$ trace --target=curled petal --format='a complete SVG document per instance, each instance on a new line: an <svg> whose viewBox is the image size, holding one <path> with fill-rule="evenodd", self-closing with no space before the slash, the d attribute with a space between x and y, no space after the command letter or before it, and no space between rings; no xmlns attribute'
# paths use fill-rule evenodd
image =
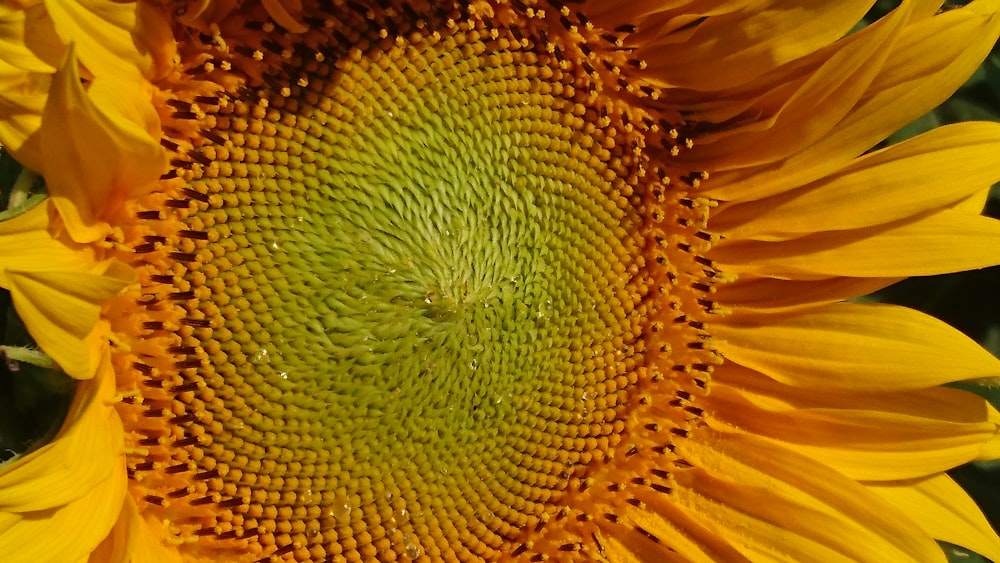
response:
<svg viewBox="0 0 1000 563"><path fill-rule="evenodd" d="M277 0L262 0L263 5L273 19L280 25L289 31L295 33L305 33L309 28L301 23L296 19L295 15L301 15L302 11L301 0L296 0L281 2Z"/></svg>
<svg viewBox="0 0 1000 563"><path fill-rule="evenodd" d="M60 71L56 73L42 121L41 144L45 153L64 155L61 165L45 171L50 193L69 234L76 242L87 243L103 239L111 230L108 220L129 197L134 197L150 187L166 169L166 155L150 132L158 129L158 121L152 113L149 93L144 93L142 82L111 82L93 85L95 92L92 100L81 86L73 49L70 49ZM120 104L111 105L112 98Z"/></svg>
<svg viewBox="0 0 1000 563"><path fill-rule="evenodd" d="M105 357L96 377L78 385L75 397L60 431L51 442L0 470L0 512L23 514L53 510L86 496L91 489L117 472L123 441L122 423L111 403L114 390L114 377L109 361Z"/></svg>
<svg viewBox="0 0 1000 563"><path fill-rule="evenodd" d="M86 379L93 376L106 349L110 329L106 321L100 320L102 303L135 280L133 270L115 261L97 259L91 249L63 243L48 232L47 205L39 205L23 214L0 224L0 285L10 290L13 303L35 341L71 376L78 379Z"/></svg>

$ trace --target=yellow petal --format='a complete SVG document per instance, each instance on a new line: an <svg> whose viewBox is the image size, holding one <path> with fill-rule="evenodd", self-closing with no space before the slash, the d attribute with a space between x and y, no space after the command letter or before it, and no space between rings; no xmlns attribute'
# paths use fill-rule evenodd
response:
<svg viewBox="0 0 1000 563"><path fill-rule="evenodd" d="M731 283L717 286L712 299L728 309L738 309L742 312L761 313L778 313L865 296L898 281L902 278L851 278L841 277L812 280L786 280L745 276Z"/></svg>
<svg viewBox="0 0 1000 563"><path fill-rule="evenodd" d="M950 10L906 27L895 43L882 69L869 86L862 99L829 134L782 162L731 173L713 173L712 181L703 185L703 195L717 199L745 201L783 192L831 174L899 128L931 110L946 99L971 76L992 48L1000 31L1000 17L995 11L996 1L974 3L968 7Z"/></svg>
<svg viewBox="0 0 1000 563"><path fill-rule="evenodd" d="M752 5L741 11L715 16L702 21L689 39L679 43L672 42L670 36L646 44L635 55L647 62L647 74L662 86L690 88L704 91L728 88L748 82L786 63L803 57L843 36L868 10L870 2L865 0L831 2L826 0L794 0ZM713 68L712 72L705 72L705 68Z"/></svg>
<svg viewBox="0 0 1000 563"><path fill-rule="evenodd" d="M97 260L93 248L87 245L66 244L54 238L48 230L49 224L49 205L41 204L22 214L0 223L0 285L9 289L8 270L19 271L58 271L92 273L98 273L107 269L107 261Z"/></svg>
<svg viewBox="0 0 1000 563"><path fill-rule="evenodd" d="M929 536L904 514L856 482L809 458L749 434L720 432L703 427L676 445L676 452L693 468L672 471L677 483L674 493L678 504L730 536L751 560L789 561L916 562L946 561L943 552Z"/></svg>
<svg viewBox="0 0 1000 563"><path fill-rule="evenodd" d="M43 117L41 132L42 147L46 154L60 154L60 165L44 171L50 194L73 240L83 243L100 240L111 231L107 221L128 197L139 194L159 178L166 166L166 157L157 140L149 134L149 110L142 110L137 104L148 104L149 95L143 96L139 82L112 82L100 87L98 99L107 99L114 88L120 89L119 100L133 100L122 107L105 105L99 109L81 87L72 47L55 77Z"/></svg>
<svg viewBox="0 0 1000 563"><path fill-rule="evenodd" d="M829 177L795 190L746 204L730 206L712 218L713 231L733 239L783 240L815 232L856 229L896 221L954 204L979 192L1000 180L1000 169L994 159L1000 152L1000 124L968 122L939 128L920 136L863 157Z"/></svg>
<svg viewBox="0 0 1000 563"><path fill-rule="evenodd" d="M984 408L982 398L965 391L941 386L909 390L875 391L859 391L851 387L840 389L824 389L820 392L810 388L787 385L758 372L730 363L724 363L713 370L712 383L736 388L753 403L773 410L808 409L855 409L881 411L911 416L928 416L965 422L997 421L995 409Z"/></svg>
<svg viewBox="0 0 1000 563"><path fill-rule="evenodd" d="M940 540L969 549L993 561L1000 561L1000 541L978 507L965 491L946 475L941 474L929 478L893 483L869 483L868 488L906 513L918 515L915 520L930 535Z"/></svg>
<svg viewBox="0 0 1000 563"><path fill-rule="evenodd" d="M61 507L25 514L17 523L0 533L0 553L4 553L4 561L11 563L60 563L84 561L111 529L120 511L126 488L126 473L124 459L119 456L116 461L115 468L108 477L94 486L83 496Z"/></svg>
<svg viewBox="0 0 1000 563"><path fill-rule="evenodd" d="M973 215L978 215L982 214L989 197L992 187L982 190L965 199L954 206L950 207L952 210Z"/></svg>
<svg viewBox="0 0 1000 563"><path fill-rule="evenodd" d="M135 539L140 519L136 505L131 496L126 493L121 511L113 527L108 535L86 560L90 563L128 563L133 560L132 554L134 550Z"/></svg>
<svg viewBox="0 0 1000 563"><path fill-rule="evenodd" d="M183 563L175 544L171 543L172 537L162 523L155 521L154 516L150 515L146 518L140 517L136 527L136 536L133 546L131 563Z"/></svg>
<svg viewBox="0 0 1000 563"><path fill-rule="evenodd" d="M7 512L0 510L0 536L2 536L6 531L10 529L24 518L20 513Z"/></svg>
<svg viewBox="0 0 1000 563"><path fill-rule="evenodd" d="M75 397L62 428L51 442L6 466L0 470L0 513L31 513L54 510L61 506L85 497L93 488L119 470L121 451L124 437L122 423L110 403L114 390L113 372L109 361L105 359L97 378L79 383Z"/></svg>
<svg viewBox="0 0 1000 563"><path fill-rule="evenodd" d="M22 164L32 170L40 172L44 166L44 160L40 144L40 140L36 134L40 128L42 114L52 77L45 73L27 72L0 59L0 113L3 117L0 121L0 144Z"/></svg>
<svg viewBox="0 0 1000 563"><path fill-rule="evenodd" d="M51 75L62 56L65 46L57 35L51 18L40 3L25 8L0 5L0 114L3 118L0 122L0 143L23 164L36 171L41 171L43 158L37 139L28 141L37 132L51 81Z"/></svg>
<svg viewBox="0 0 1000 563"><path fill-rule="evenodd" d="M939 12L944 0L914 0L912 3L912 20L914 21L927 18L932 16Z"/></svg>
<svg viewBox="0 0 1000 563"><path fill-rule="evenodd" d="M54 72L63 55L65 45L57 34L54 24L48 13L40 3L24 8L0 5L0 61L27 72L46 73Z"/></svg>
<svg viewBox="0 0 1000 563"><path fill-rule="evenodd" d="M715 418L734 428L775 439L790 448L835 469L855 480L897 480L931 475L981 458L989 442L1000 443L997 426L1000 416L985 400L973 394L940 388L942 401L958 397L965 409L939 408L922 393L915 393L912 400L920 408L905 412L892 412L889 408L898 409L912 398L903 393L883 394L884 402L897 402L880 409L854 408L849 404L832 405L809 408L785 408L766 405L754 400L754 393L715 383L706 403Z"/></svg>
<svg viewBox="0 0 1000 563"><path fill-rule="evenodd" d="M943 210L915 220L892 223L882 227L847 231L825 232L786 241L774 242L724 240L711 250L709 257L719 263L724 272L791 279L807 279L838 276L887 278L948 273L982 268L1000 263L1000 250L996 247L1000 236L1000 221L985 217L969 215L967 211Z"/></svg>
<svg viewBox="0 0 1000 563"><path fill-rule="evenodd" d="M101 304L116 294L132 281L105 275L70 272L27 272L7 271L14 307L37 344L47 354L70 376L80 380L92 377L107 348L110 329L106 321L100 320Z"/></svg>
<svg viewBox="0 0 1000 563"><path fill-rule="evenodd" d="M816 57L822 64L808 75L807 80L793 84L795 92L789 93L783 88L774 88L772 93L767 94L750 110L762 114L745 125L727 127L724 132L696 137L694 150L682 152L679 157L687 167L715 172L774 162L788 157L828 135L851 110L863 95L878 72L893 43L904 28L909 12L905 4L895 11ZM815 111L821 105L823 112Z"/></svg>
<svg viewBox="0 0 1000 563"><path fill-rule="evenodd" d="M150 139L158 139L162 135L159 118L150 100L151 94L139 83L124 83L120 81L98 77L91 82L87 91L87 96L93 105L117 123L127 128L132 133L145 132L148 137L142 140L148 143ZM154 154L150 158L151 163L155 164L163 158L155 156L160 152L149 149ZM142 193L137 190L131 194L134 198Z"/></svg>
<svg viewBox="0 0 1000 563"><path fill-rule="evenodd" d="M39 205L25 213L0 223L0 285L10 290L14 305L36 342L72 377L84 379L92 376L107 346L108 328L106 322L99 320L101 303L134 281L134 272L119 262L96 259L92 248L85 245L66 244L54 238L47 230L49 221L46 205Z"/></svg>
<svg viewBox="0 0 1000 563"><path fill-rule="evenodd" d="M154 64L148 54L140 52L132 33L136 28L137 2L105 2L94 0L45 0L45 6L59 32L67 43L75 44L80 60L94 76L109 77L115 76L132 78L149 71Z"/></svg>
<svg viewBox="0 0 1000 563"><path fill-rule="evenodd" d="M819 389L852 389L862 391L919 389L966 379L990 376L1000 372L1000 362L976 343L945 323L913 310L898 306L875 304L835 303L797 314L735 317L712 326L712 332L722 341L717 345L728 361L753 369L789 385Z"/></svg>

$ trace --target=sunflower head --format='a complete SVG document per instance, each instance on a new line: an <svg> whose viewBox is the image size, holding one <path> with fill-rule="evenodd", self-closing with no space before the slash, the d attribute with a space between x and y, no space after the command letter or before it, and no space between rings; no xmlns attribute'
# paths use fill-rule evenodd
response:
<svg viewBox="0 0 1000 563"><path fill-rule="evenodd" d="M945 97L976 65L1000 30L993 8L980 3L945 14L909 2L864 30L847 34L868 8L865 2L808 5L682 2L275 2L42 3L1 13L0 76L19 86L0 96L0 140L21 163L44 176L49 199L0 226L1 282L40 348L81 384L61 433L50 445L0 470L0 491L14 491L4 513L20 519L59 507L65 518L43 518L50 530L64 530L100 498L100 513L55 550L62 559L182 561L537 561L792 560L941 559L934 538L1000 554L1000 540L943 471L966 461L998 457L997 414L983 399L939 384L996 374L997 361L951 329L908 310L843 302L908 275L986 266L996 261L983 247L999 227L977 216L984 191L1000 174L969 156L998 148L998 128L987 123L947 128L892 148L859 156L892 130ZM69 479L56 463L90 445L79 484L56 496L40 493ZM904 58L921 40L936 48L959 37L978 37L917 62ZM888 253L903 239L928 243L923 257ZM19 523L0 535L0 547L33 532ZM942 515L929 522L906 515L916 505ZM956 186L950 166L963 167L968 181ZM943 260L944 246L971 243ZM940 230L962 226L945 241Z"/></svg>
<svg viewBox="0 0 1000 563"><path fill-rule="evenodd" d="M561 520L573 519L584 530L598 512L566 502L591 487L598 472L623 483L631 476L608 464L629 433L630 420L644 420L653 404L647 394L656 384L673 398L701 393L716 357L699 322L710 309L711 261L701 256L713 237L702 231L710 202L687 197L698 176L680 175L669 159L690 144L667 119L644 108L659 92L649 82L621 80L628 31L600 30L581 17L509 5L469 5L457 10L381 10L320 6L301 33L280 34L266 8L245 9L181 48L193 62L181 72L189 86L165 102L163 146L172 153L174 193L155 192L136 202L137 233L128 250L167 268L149 269L148 286L117 298L116 317L158 345L157 355L121 355L118 374L133 373L136 388L158 386L118 412L141 425L135 439L145 450L132 464L147 510L189 527L201 550L240 547L262 555L275 548L306 557L500 557L502 553L536 554L570 542ZM682 434L701 412L693 406L655 424ZM209 470L190 461L193 456L211 460ZM665 471L656 487L671 488Z"/></svg>

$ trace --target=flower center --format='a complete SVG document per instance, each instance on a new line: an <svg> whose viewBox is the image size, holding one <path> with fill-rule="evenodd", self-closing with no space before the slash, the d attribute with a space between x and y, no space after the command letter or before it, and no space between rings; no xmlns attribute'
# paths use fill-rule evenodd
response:
<svg viewBox="0 0 1000 563"><path fill-rule="evenodd" d="M520 24L494 27L491 18L427 17L375 26L373 14L332 10L301 37L278 34L265 17L230 22L217 35L206 35L188 73L220 87L172 94L165 146L178 154L162 189L141 202L136 264L144 274L139 339L117 359L133 373L142 398L121 405L134 441L129 470L151 511L196 554L245 553L249 561L291 554L295 560L497 557L526 548L524 531L541 528L577 492L584 490L628 435L629 414L649 405L640 400L645 385L662 380L671 341L658 318L669 315L686 327L670 284L703 268L673 231L696 230L700 214L693 201L667 195L668 170L652 164L644 148L653 141L668 151L675 135L614 95L613 57L602 71L565 53L592 52L578 35L547 39L536 16L512 11L492 17Z"/></svg>

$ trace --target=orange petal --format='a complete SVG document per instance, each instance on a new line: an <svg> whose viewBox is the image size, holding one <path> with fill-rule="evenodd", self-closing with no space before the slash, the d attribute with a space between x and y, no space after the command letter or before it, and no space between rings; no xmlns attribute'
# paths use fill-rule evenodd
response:
<svg viewBox="0 0 1000 563"><path fill-rule="evenodd" d="M761 313L780 313L865 296L898 281L902 278L857 278L839 277L814 280L787 280L744 276L730 283L717 286L712 299L727 309L737 309L742 312Z"/></svg>
<svg viewBox="0 0 1000 563"><path fill-rule="evenodd" d="M277 0L262 0L262 5L274 21L292 33L305 33L309 28L296 20L296 14L301 18L302 10L301 0L284 0L282 3Z"/></svg>
<svg viewBox="0 0 1000 563"><path fill-rule="evenodd" d="M784 87L773 86L747 113L759 113L746 124L726 127L723 131L696 137L693 150L682 152L679 157L687 167L714 172L768 163L787 158L828 135L860 100L879 71L894 42L905 27L909 14L905 4L884 18L817 55L815 59L822 63L804 76L808 77L788 84L795 89L791 93ZM822 106L823 111L817 112L817 106Z"/></svg>

